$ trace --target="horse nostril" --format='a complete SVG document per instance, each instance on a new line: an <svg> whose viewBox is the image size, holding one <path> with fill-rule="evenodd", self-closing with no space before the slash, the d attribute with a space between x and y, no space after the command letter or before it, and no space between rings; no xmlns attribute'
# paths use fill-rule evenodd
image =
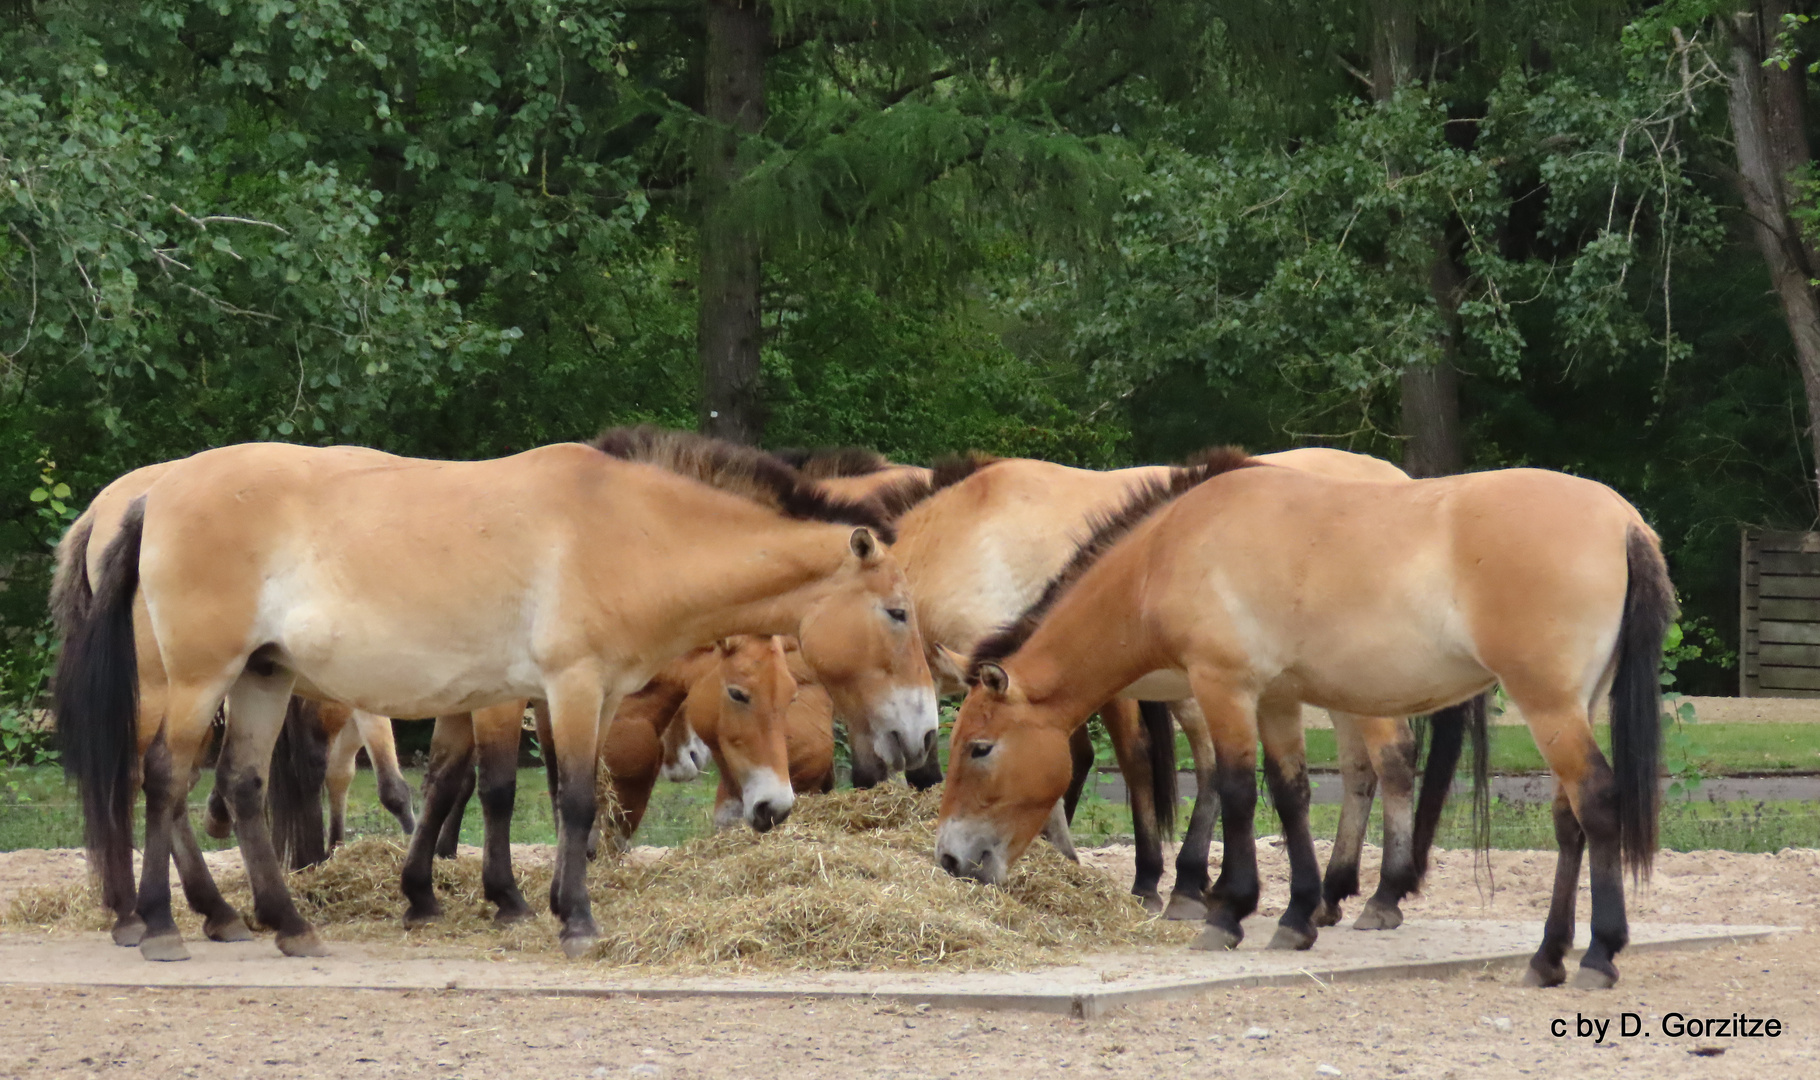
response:
<svg viewBox="0 0 1820 1080"><path fill-rule="evenodd" d="M781 807L769 801L754 805L751 826L760 833L768 832L788 818L790 810L788 806Z"/></svg>
<svg viewBox="0 0 1820 1080"><path fill-rule="evenodd" d="M940 857L939 861L943 870L953 876L960 876L960 867L959 862L952 853L943 853Z"/></svg>
<svg viewBox="0 0 1820 1080"><path fill-rule="evenodd" d="M932 729L926 735L924 739L924 750L926 755L932 756L936 754L937 750L937 744L938 732Z"/></svg>

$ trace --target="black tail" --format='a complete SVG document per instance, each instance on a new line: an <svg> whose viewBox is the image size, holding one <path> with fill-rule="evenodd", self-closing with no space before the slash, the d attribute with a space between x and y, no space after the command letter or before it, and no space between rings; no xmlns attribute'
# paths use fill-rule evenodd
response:
<svg viewBox="0 0 1820 1080"><path fill-rule="evenodd" d="M85 843L93 866L131 865L137 755L138 676L132 606L137 589L144 510L143 496L128 507L120 531L103 554L101 573L82 618L66 632L52 683L65 775L78 785L85 815Z"/></svg>
<svg viewBox="0 0 1820 1080"><path fill-rule="evenodd" d="M1634 525L1627 534L1628 587L1617 647L1617 667L1611 691L1611 730L1612 766L1617 786L1620 850L1623 861L1635 878L1650 875L1658 843L1660 745L1662 732L1659 669L1664 636L1678 609L1663 557L1653 537Z"/></svg>
<svg viewBox="0 0 1820 1080"><path fill-rule="evenodd" d="M1142 727L1145 734L1152 777L1152 786L1156 818L1160 839L1173 839L1177 816L1178 792L1174 723L1166 702L1140 701L1139 706Z"/></svg>
<svg viewBox="0 0 1820 1080"><path fill-rule="evenodd" d="M294 870L321 863L328 857L323 803L328 755L328 741L317 703L292 696L275 746L267 795L267 811L274 843L280 862Z"/></svg>
<svg viewBox="0 0 1820 1080"><path fill-rule="evenodd" d="M58 545L49 605L54 627L61 638L67 640L87 618L93 601L93 593L87 571L87 556L94 521L85 515L72 526Z"/></svg>
<svg viewBox="0 0 1820 1080"><path fill-rule="evenodd" d="M1471 699L1435 712L1429 720L1430 737L1414 821L1412 842L1417 884L1425 875L1433 842L1465 742L1469 736L1473 744L1473 846L1479 852L1489 848L1489 744L1487 695L1481 694Z"/></svg>

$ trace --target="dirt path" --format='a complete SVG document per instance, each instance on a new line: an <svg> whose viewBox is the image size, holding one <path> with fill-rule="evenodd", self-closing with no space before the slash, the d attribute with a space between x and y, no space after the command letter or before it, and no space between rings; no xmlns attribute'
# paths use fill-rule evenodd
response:
<svg viewBox="0 0 1820 1080"><path fill-rule="evenodd" d="M1322 1064L1347 1077L1690 1076L1753 1079L1815 1075L1820 1064L1820 851L1766 855L1663 853L1654 884L1632 899L1633 918L1794 925L1804 930L1757 944L1626 956L1619 990L1603 993L1525 990L1509 972L1446 979L1219 991L1185 1002L1142 1005L1092 1023L1029 1015L842 1003L538 999L436 992L0 989L0 1076L367 1077L761 1077L818 1078L1070 1075L1168 1077L1194 1070L1257 1077L1319 1078ZM1498 886L1490 910L1506 917L1535 917L1552 871L1553 853L1498 852L1491 863ZM1408 917L1483 916L1467 853L1441 854L1427 894L1407 904ZM1664 1038L1661 1017L1670 1014L1776 1017L1786 1030L1774 1038ZM0 854L0 904L17 885L81 879L76 853ZM1280 909L1285 886L1281 853L1265 844L1266 910ZM1130 848L1090 850L1087 859L1122 877L1130 871ZM1578 1014L1613 1022L1604 1041L1571 1037ZM1651 1036L1618 1039L1617 1016L1636 1012ZM1722 1056L1693 1056L1698 1047L1723 1047ZM1570 1037L1551 1034L1558 1019Z"/></svg>

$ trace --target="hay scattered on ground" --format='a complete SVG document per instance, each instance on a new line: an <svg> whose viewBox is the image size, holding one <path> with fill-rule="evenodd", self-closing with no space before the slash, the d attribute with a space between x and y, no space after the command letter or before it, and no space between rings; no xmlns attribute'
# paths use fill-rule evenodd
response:
<svg viewBox="0 0 1820 1080"><path fill-rule="evenodd" d="M602 937L591 957L605 965L685 969L758 968L808 970L1025 968L1068 961L1088 952L1187 942L1196 928L1151 919L1120 882L1063 859L1043 841L1035 842L1002 889L953 878L936 868L932 855L939 794L891 785L801 799L789 823L763 836L741 828L691 842L650 863L604 857L590 868L590 891ZM511 927L496 927L482 890L478 857L436 862L435 883L446 915L438 924L408 934L400 928L399 874L405 847L396 841L366 837L342 848L327 863L292 875L291 886L301 911L330 939L457 943L496 951L556 954L556 923L546 914ZM95 906L85 890L71 889L62 897L22 895L0 921L10 924L93 930ZM525 897L535 911L547 909L549 860L518 858L515 867ZM242 874L224 875L222 889L243 911L251 907Z"/></svg>

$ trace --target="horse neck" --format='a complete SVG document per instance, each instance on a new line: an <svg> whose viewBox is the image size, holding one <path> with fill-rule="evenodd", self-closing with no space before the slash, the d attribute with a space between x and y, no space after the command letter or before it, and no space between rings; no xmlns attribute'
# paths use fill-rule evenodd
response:
<svg viewBox="0 0 1820 1080"><path fill-rule="evenodd" d="M715 540L725 540L718 551L703 553L699 544L692 545L692 559L672 595L688 596L680 606L679 636L692 645L741 634L763 635L796 634L805 615L838 587L834 577L850 556L851 525L779 520L764 527L715 530Z"/></svg>
<svg viewBox="0 0 1820 1080"><path fill-rule="evenodd" d="M1091 713L1137 679L1165 665L1143 611L1143 557L1117 557L1117 563L1095 566L1059 599L1022 647L1004 663L1029 702L1055 726L1070 732L1084 722Z"/></svg>

